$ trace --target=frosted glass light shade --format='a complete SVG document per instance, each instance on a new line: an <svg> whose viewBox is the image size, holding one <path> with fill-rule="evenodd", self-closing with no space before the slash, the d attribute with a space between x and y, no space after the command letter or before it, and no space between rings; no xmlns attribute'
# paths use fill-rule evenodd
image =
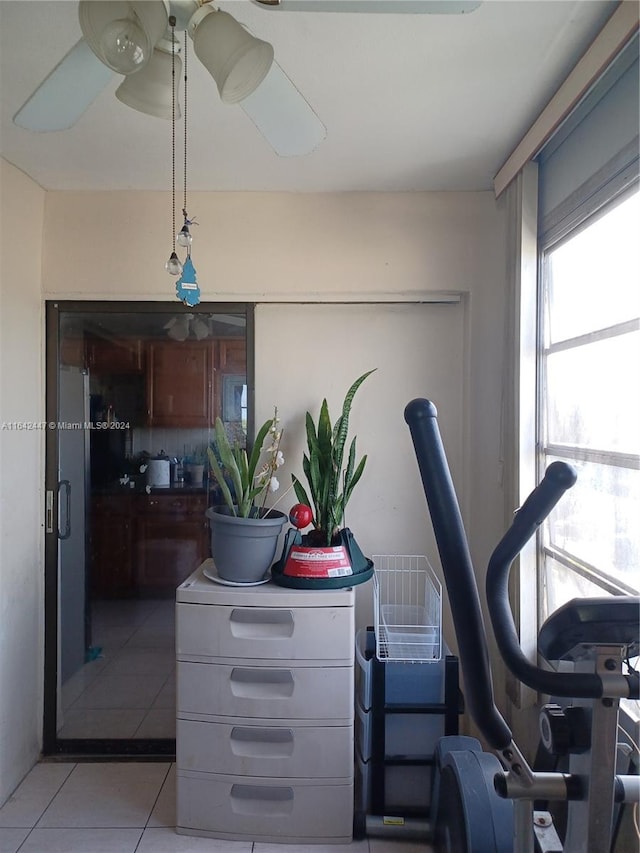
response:
<svg viewBox="0 0 640 853"><path fill-rule="evenodd" d="M167 331L167 335L174 340L182 342L186 340L189 336L190 330L190 321L193 319L194 315L189 313L177 317L173 317L164 327Z"/></svg>
<svg viewBox="0 0 640 853"><path fill-rule="evenodd" d="M258 87L270 69L274 54L273 47L268 43L254 37L229 14L206 6L199 9L190 20L188 30L193 41L195 53L214 79L217 85L222 102L236 103L244 99Z"/></svg>
<svg viewBox="0 0 640 853"><path fill-rule="evenodd" d="M195 336L197 340L204 340L209 336L210 330L207 322L200 317L195 317L192 323L192 328Z"/></svg>
<svg viewBox="0 0 640 853"><path fill-rule="evenodd" d="M172 55L164 50L156 48L150 60L142 70L133 74L126 76L116 91L116 96L121 102L138 111L149 115L169 120L172 118L172 94L171 90L172 72ZM175 119L180 118L181 114L178 98L178 94L182 69L182 61L176 54L175 61Z"/></svg>
<svg viewBox="0 0 640 853"><path fill-rule="evenodd" d="M78 10L79 20L83 35L94 54L106 65L118 73L124 74L137 73L148 63L152 55L154 46L163 35L168 25L168 3L163 0L134 0L127 2L120 0L80 0Z"/></svg>

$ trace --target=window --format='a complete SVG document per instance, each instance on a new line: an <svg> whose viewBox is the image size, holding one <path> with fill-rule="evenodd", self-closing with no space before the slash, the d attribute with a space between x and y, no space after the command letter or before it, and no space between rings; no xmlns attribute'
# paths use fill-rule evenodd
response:
<svg viewBox="0 0 640 853"><path fill-rule="evenodd" d="M636 238L640 230L640 191L636 190L609 204L554 245L543 247L541 259L538 440L540 475L553 460L567 460L577 471L578 483L563 497L543 531L540 550L539 596L541 620L573 597L638 593L640 557L640 337L640 255Z"/></svg>

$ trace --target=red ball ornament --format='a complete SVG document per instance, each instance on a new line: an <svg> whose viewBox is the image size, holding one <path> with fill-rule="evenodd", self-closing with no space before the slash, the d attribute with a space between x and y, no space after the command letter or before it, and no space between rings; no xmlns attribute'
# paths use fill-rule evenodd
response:
<svg viewBox="0 0 640 853"><path fill-rule="evenodd" d="M298 529L303 529L313 522L313 513L311 508L304 504L298 503L292 507L289 516L289 522Z"/></svg>

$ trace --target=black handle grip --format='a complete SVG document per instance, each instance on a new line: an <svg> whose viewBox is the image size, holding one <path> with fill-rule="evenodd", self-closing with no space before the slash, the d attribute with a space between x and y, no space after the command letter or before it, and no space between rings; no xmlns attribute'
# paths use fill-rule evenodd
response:
<svg viewBox="0 0 640 853"><path fill-rule="evenodd" d="M569 464L558 461L549 466L542 481L532 492L518 511L511 526L494 550L489 562L486 581L486 596L493 629L498 647L507 666L520 681L541 692L557 696L591 698L602 696L603 686L600 677L594 673L572 673L543 670L531 663L522 652L509 601L508 583L511 564L520 551L532 536L566 491L576 483L576 472Z"/></svg>
<svg viewBox="0 0 640 853"><path fill-rule="evenodd" d="M433 403L424 399L415 399L406 406L404 416L410 430L441 561L454 622L465 686L467 705L477 726L493 748L501 750L506 748L512 740L511 731L495 705L486 636L476 581L457 499L437 424L437 411Z"/></svg>

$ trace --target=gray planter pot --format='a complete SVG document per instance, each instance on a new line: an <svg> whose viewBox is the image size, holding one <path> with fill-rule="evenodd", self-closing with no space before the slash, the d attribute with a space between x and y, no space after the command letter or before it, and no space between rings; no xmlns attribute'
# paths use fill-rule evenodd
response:
<svg viewBox="0 0 640 853"><path fill-rule="evenodd" d="M255 583L264 578L274 561L279 536L289 516L277 510L268 511L264 517L246 518L233 516L225 505L208 508L206 515L209 520L211 532L211 554L220 578L237 583Z"/></svg>

